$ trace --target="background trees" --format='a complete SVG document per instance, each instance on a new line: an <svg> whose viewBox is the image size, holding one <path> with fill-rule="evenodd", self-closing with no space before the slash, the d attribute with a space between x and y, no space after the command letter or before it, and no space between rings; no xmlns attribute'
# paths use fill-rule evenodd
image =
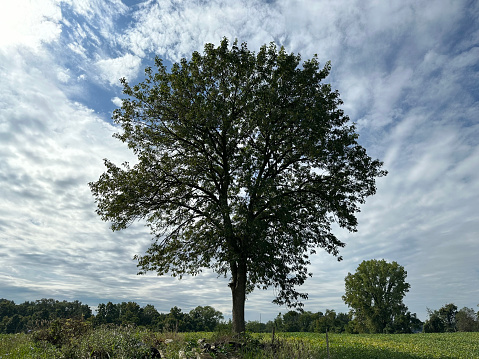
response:
<svg viewBox="0 0 479 359"><path fill-rule="evenodd" d="M456 327L457 331L468 332L479 331L479 322L477 313L475 313L474 309L470 308L464 307L457 312L456 317Z"/></svg>
<svg viewBox="0 0 479 359"><path fill-rule="evenodd" d="M46 298L31 302L27 301L17 305L13 301L5 299L0 299L0 333L11 333L24 332L38 327L46 323L57 319L76 318L88 319L92 316L92 312L89 306L78 301L68 302L70 301L59 301L52 299L44 299Z"/></svg>
<svg viewBox="0 0 479 359"><path fill-rule="evenodd" d="M217 326L224 318L222 312L216 311L213 307L209 306L199 306L189 312L189 316L192 322L192 326L197 330L194 331L214 331Z"/></svg>
<svg viewBox="0 0 479 359"><path fill-rule="evenodd" d="M424 325L424 332L434 333L462 331L466 332L479 331L479 323L478 316L474 309L465 307L459 310L455 304L449 303L437 310L432 310L428 309L429 318L426 321Z"/></svg>
<svg viewBox="0 0 479 359"><path fill-rule="evenodd" d="M361 263L354 274L349 273L345 279L345 294L342 298L348 306L352 308L351 312L354 317L355 329L360 332L381 333L387 331L396 332L395 326L399 323L399 319L403 322L407 313L407 308L403 303L403 298L411 286L405 281L407 273L402 266L395 262L389 263L384 260L368 260Z"/></svg>
<svg viewBox="0 0 479 359"><path fill-rule="evenodd" d="M188 312L184 312L176 306L166 313L159 313L153 305L149 304L143 307L134 302L111 303L101 303L97 306L96 315L92 315L91 309L87 306L78 301L70 302L65 301L61 302L53 299L45 299L17 304L10 300L0 298L0 334L4 334L32 331L49 325L59 326L59 331L63 325L78 325L79 328L96 327L104 325L132 326L138 326L150 329L154 331L174 331L187 332L212 331L220 329L231 328L231 320L224 322L222 313L209 306L199 306ZM275 319L266 322L250 321L246 322L246 329L251 332L271 333L273 326L277 331L290 332L310 332L357 333L359 326L356 319L345 313L337 313L333 310L326 309L325 312L297 311L290 311L284 314L279 313ZM474 309L465 307L458 311L456 305L449 303L437 310L429 310L429 318L424 325L424 332L467 331L479 331L479 325L478 316ZM397 317L385 327L388 333L401 333L420 332L423 327L422 322L413 314L407 312ZM448 329L447 322L456 324Z"/></svg>
<svg viewBox="0 0 479 359"><path fill-rule="evenodd" d="M355 128L339 107L342 103L338 92L322 82L329 73L330 65L320 68L316 58L302 62L299 55L289 54L273 45L263 46L257 54L248 50L246 44L230 46L225 38L217 49L213 44L205 44L204 55L194 51L190 60L183 59L168 72L160 59L156 59L157 72L147 68L145 81L133 86L122 80L125 96L122 108L114 112L113 119L123 130L115 136L134 150L139 162L132 167L125 163L121 168L105 159L107 171L90 187L98 205L98 213L104 220L111 221L113 230L125 229L133 221L144 218L155 236L155 241L144 256L138 256L141 270L173 275L196 274L204 268L211 268L221 275L229 276L233 302L233 327L236 332L244 331L244 306L247 292L257 288L276 287L278 295L275 303L295 306L308 296L295 288L308 278L309 257L319 247L336 256L343 244L331 231L333 222L351 231L356 231L357 220L355 215L365 198L376 193L375 178L386 174L380 161L371 159L358 143Z"/></svg>

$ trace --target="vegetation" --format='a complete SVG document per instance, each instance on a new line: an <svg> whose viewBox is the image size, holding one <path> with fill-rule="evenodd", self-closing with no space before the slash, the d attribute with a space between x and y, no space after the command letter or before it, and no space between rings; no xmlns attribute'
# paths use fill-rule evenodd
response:
<svg viewBox="0 0 479 359"><path fill-rule="evenodd" d="M351 313L354 319L353 323L355 331L362 333L410 333L421 324L414 314L407 312L407 308L403 303L403 299L410 286L406 281L407 272L396 262L389 263L384 260L368 260L361 263L354 274L349 273L345 279L345 294L343 298L346 304L352 308Z"/></svg>
<svg viewBox="0 0 479 359"><path fill-rule="evenodd" d="M92 315L92 311L89 306L78 301L69 302L43 298L32 302L28 301L17 305L13 301L5 299L0 299L0 333L16 333L29 331L39 327L56 319L77 318L89 319Z"/></svg>
<svg viewBox="0 0 479 359"><path fill-rule="evenodd" d="M475 313L473 309L465 307L458 311L457 306L451 303L445 305L438 310L432 310L428 309L429 318L424 325L424 332L429 333L455 332L457 331L468 332L479 331L479 322L477 313Z"/></svg>
<svg viewBox="0 0 479 359"><path fill-rule="evenodd" d="M222 323L223 317L222 313L209 306L199 306L187 313L183 313L179 307L171 308L170 313L160 313L150 304L142 308L136 302L124 302L116 304L110 302L106 304L100 303L97 308L97 314L93 316L90 307L77 301L71 302L65 301L61 302L53 299L43 299L32 302L27 302L16 305L12 300L0 299L0 333L15 333L28 332L45 326L63 319L84 319L90 326L97 327L106 324L143 327L156 331L196 332L201 331L213 331Z"/></svg>
<svg viewBox="0 0 479 359"><path fill-rule="evenodd" d="M328 334L331 358L354 359L362 358L389 359L430 359L434 358L449 359L455 358L460 359L468 359L479 358L479 333L454 333L426 334L422 333L413 335L407 334L361 334L357 335L345 334ZM311 347L319 348L322 355L317 358L325 358L326 344L325 335L306 333L289 333L280 335L282 337L304 342Z"/></svg>
<svg viewBox="0 0 479 359"><path fill-rule="evenodd" d="M271 359L302 358L327 358L326 334L312 333L292 333L276 334L273 345L271 334L245 335L239 339L220 333L159 333L127 327L111 327L103 326L87 332L62 345L55 345L44 339L35 338L32 334L0 334L0 358L18 359L41 358L71 358L153 358L156 353L152 348L162 352L168 358L179 358L180 350L189 358L196 358L196 354L207 349L217 358L229 357L254 359L265 358ZM435 358L448 359L471 359L479 357L479 333L440 333L408 335L404 334L389 335L385 334L354 335L350 334L328 334L328 339L330 358L337 359L359 359L363 358L390 359L431 359Z"/></svg>
<svg viewBox="0 0 479 359"><path fill-rule="evenodd" d="M28 329L28 333L0 334L0 358L145 358L157 358L160 350L167 358L179 358L180 350L189 358L196 358L196 353L209 352L216 358L327 358L326 329L328 333L330 358L386 358L409 359L432 358L479 358L479 333L465 332L479 329L476 313L472 309L464 308L458 311L454 304L448 304L435 311L430 310L430 320L437 317L443 324L438 328L449 333L397 334L349 334L354 327L348 315L330 310L315 313L290 311L266 323L252 322L245 323L250 332L239 336L231 336L231 323L223 322L221 313L208 306L196 308L185 314L177 307L172 308L169 313L158 313L152 305L141 307L133 302L99 304L97 316L91 315L91 310L79 302L61 302L51 299L44 299L17 305L12 301L1 299L2 314L10 313L13 317L4 316L1 323L11 323L11 317L20 318L22 323L32 323L32 318L39 318L36 328ZM276 330L274 341L271 333L273 326ZM66 313L72 316L66 319Z"/></svg>
<svg viewBox="0 0 479 359"><path fill-rule="evenodd" d="M233 303L233 328L235 332L244 332L244 306L247 293L272 286L277 289L276 303L296 307L307 295L296 290L308 277L309 256L321 247L336 257L344 244L332 233L333 222L350 231L356 231L359 206L376 191L375 179L386 174L380 161L372 159L358 143L355 128L340 108L342 103L339 93L323 82L330 70L329 63L321 69L316 58L302 62L299 55L289 54L273 45L263 46L257 54L248 50L246 44L230 46L225 38L217 49L213 44L205 44L204 55L194 51L190 60L184 59L167 70L160 58L156 59L157 72L148 67L144 82L131 86L123 79L125 97L121 109L114 111L113 120L123 129L114 136L126 143L138 158L138 163L131 167L127 162L120 167L105 159L106 172L90 186L98 206L97 212L104 220L111 221L113 230L126 229L134 220L145 219L156 239L144 256L137 257L142 272L151 270L160 274L195 275L204 268L211 268L219 274L229 276Z"/></svg>
<svg viewBox="0 0 479 359"><path fill-rule="evenodd" d="M222 313L209 306L199 306L188 312L183 312L179 307L174 307L167 313L159 313L154 306L149 304L142 308L136 302L124 302L116 304L111 302L98 304L96 315L92 315L91 309L86 305L78 301L70 302L51 299L45 299L17 304L10 300L0 298L0 333L25 333L48 325L59 320L72 319L76 320L81 319L94 328L104 325L135 326L158 332L211 332L215 330L231 330L231 321L225 323ZM246 331L254 333L271 333L274 327L277 332L297 332L332 333L358 333L356 320L351 320L351 314L339 313L328 309L324 312L296 311L289 311L284 314L279 313L277 317L265 323L257 321L249 321L245 323ZM424 324L424 332L428 333L435 332L456 331L467 332L479 331L479 323L477 313L471 308L462 308L459 312L453 303L444 306L438 310L429 310L430 317ZM414 316L407 313L396 328L406 333L422 331L422 323ZM395 321L386 328L394 328Z"/></svg>

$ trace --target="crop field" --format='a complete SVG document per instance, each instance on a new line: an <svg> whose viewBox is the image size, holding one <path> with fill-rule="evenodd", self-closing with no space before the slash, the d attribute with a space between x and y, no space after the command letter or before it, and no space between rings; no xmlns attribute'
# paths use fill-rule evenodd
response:
<svg viewBox="0 0 479 359"><path fill-rule="evenodd" d="M479 333L470 333L459 332L451 333L389 334L356 335L340 334L329 334L329 342L330 358L350 358L403 359L435 358L448 359L454 358L463 359L479 358ZM326 339L325 334L307 333L284 333L279 336L294 341L303 341L319 349L320 358L326 358Z"/></svg>
<svg viewBox="0 0 479 359"><path fill-rule="evenodd" d="M222 336L217 333L155 333L139 330L124 330L102 329L91 332L87 337L76 340L77 345L66 347L58 347L46 342L34 341L31 334L22 334L0 335L0 359L41 358L91 358L93 353L104 354L95 357L114 358L148 358L148 349L141 343L162 343L168 337L174 338L173 342L162 349L169 359L179 358L179 351L185 351L189 358L196 358L195 349L198 338L205 338L213 343ZM479 333L468 333L414 334L406 335L400 334L382 335L378 334L370 335L329 334L329 357L333 359L356 359L360 358L383 359L428 359L432 358L451 359L479 359ZM267 346L271 341L271 334L251 334L246 336L251 343L267 343L262 350L249 345L248 350L232 353L211 354L210 358L239 358L258 359L262 358L289 359L328 358L325 334L309 333L276 333L275 338L276 347Z"/></svg>

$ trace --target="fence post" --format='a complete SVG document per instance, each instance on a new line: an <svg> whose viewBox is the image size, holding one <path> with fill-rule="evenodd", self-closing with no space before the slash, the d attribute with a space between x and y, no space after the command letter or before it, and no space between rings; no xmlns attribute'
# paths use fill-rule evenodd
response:
<svg viewBox="0 0 479 359"><path fill-rule="evenodd" d="M272 332L272 341L271 345L275 344L274 343L275 329L275 325L273 325Z"/></svg>
<svg viewBox="0 0 479 359"><path fill-rule="evenodd" d="M326 337L327 353L327 358L330 359L329 343L328 333L328 329L326 327Z"/></svg>

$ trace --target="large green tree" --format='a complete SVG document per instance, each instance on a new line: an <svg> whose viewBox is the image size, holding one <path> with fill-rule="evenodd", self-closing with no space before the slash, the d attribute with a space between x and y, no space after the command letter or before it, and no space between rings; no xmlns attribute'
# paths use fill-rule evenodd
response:
<svg viewBox="0 0 479 359"><path fill-rule="evenodd" d="M346 304L351 308L358 331L363 332L380 333L384 332L388 328L394 328L394 324L399 320L403 320L408 308L403 303L403 298L411 286L405 281L407 274L406 270L396 262L388 262L384 260L366 260L361 263L354 274L348 273L345 279L345 295L342 297Z"/></svg>
<svg viewBox="0 0 479 359"><path fill-rule="evenodd" d="M356 231L359 205L376 192L375 179L386 174L380 161L372 159L358 143L354 126L340 108L342 102L337 91L322 83L330 71L329 62L321 69L316 57L302 63L299 55L289 54L273 45L264 46L255 54L246 45L230 44L224 38L220 45L206 44L203 54L196 52L172 66L170 70L157 57L155 71L148 67L144 82L131 86L123 79L125 97L121 109L114 111L113 120L123 129L114 136L129 145L139 160L133 167L126 162L120 167L105 159L106 172L90 186L98 206L97 212L104 220L111 221L113 231L127 228L134 220L145 219L154 236L154 241L144 256L137 256L141 270L180 276L184 274L196 275L205 268L211 268L221 275L229 276L233 302L233 329L237 332L244 331L244 307L246 296L254 287L265 288L272 286L277 289L276 303L295 306L308 296L295 290L309 275L307 267L318 246L337 257L343 244L332 232L333 222L351 231Z"/></svg>

